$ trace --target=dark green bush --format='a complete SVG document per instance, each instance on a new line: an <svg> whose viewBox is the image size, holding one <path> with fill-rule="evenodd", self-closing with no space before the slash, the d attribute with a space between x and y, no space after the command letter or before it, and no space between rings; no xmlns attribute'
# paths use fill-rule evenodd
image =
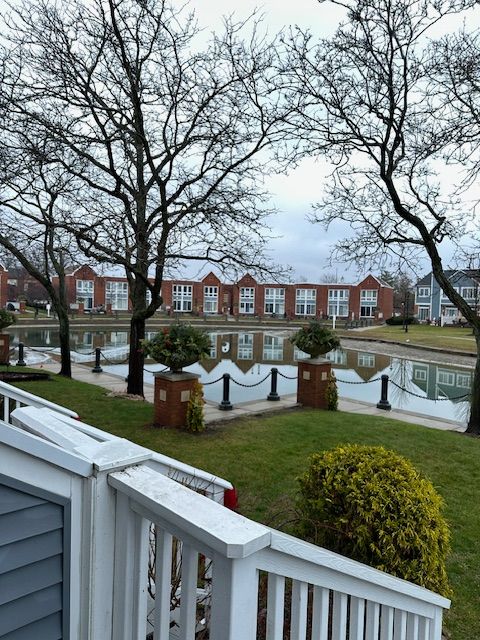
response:
<svg viewBox="0 0 480 640"><path fill-rule="evenodd" d="M395 316L385 320L386 324L389 325L404 325L406 320L406 322L409 325L414 323L415 319L416 318L410 317L405 318L401 316Z"/></svg>
<svg viewBox="0 0 480 640"><path fill-rule="evenodd" d="M448 525L442 514L443 501L429 480L422 476L408 460L385 448L354 445L345 445L310 457L308 471L299 479L300 491L297 505L300 516L298 534L308 540L341 554L448 596L450 592L445 566L450 536Z"/></svg>

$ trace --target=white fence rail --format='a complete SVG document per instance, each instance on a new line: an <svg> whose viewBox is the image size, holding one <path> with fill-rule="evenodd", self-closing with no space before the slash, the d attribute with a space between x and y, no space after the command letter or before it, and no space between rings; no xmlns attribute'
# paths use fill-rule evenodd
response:
<svg viewBox="0 0 480 640"><path fill-rule="evenodd" d="M82 569L70 574L71 592L77 594L69 607L82 619L79 640L144 640L152 629L154 640L401 640L441 640L443 610L451 605L447 599L417 586L246 519L217 503L215 493L229 483L106 433L47 407L37 408L39 399L31 396L37 405L13 410L10 424L0 425L4 443L18 451L53 463L52 478L57 478L58 469L70 470L82 480L71 497L77 525L72 527L71 564ZM191 490L192 479L216 489ZM16 390L7 389L9 401L21 402ZM152 522L156 530L153 550L150 533ZM22 392L21 401L30 400Z"/></svg>
<svg viewBox="0 0 480 640"><path fill-rule="evenodd" d="M0 402L2 406L2 418L5 422L10 423L10 414L16 408L24 406L31 406L39 408L45 408L50 409L56 412L74 419L78 419L78 414L67 408L34 395L6 383L0 381Z"/></svg>
<svg viewBox="0 0 480 640"><path fill-rule="evenodd" d="M114 611L122 611L123 617L113 636L121 640L146 637L146 598L148 543L148 523L155 522L157 529L155 562L157 575L154 622L154 640L168 640L173 637L183 640L193 640L201 629L209 626L209 640L282 640L287 637L293 640L441 640L442 612L450 604L448 600L425 589L248 520L229 511L148 468L142 466L110 474L108 482L117 492L118 561L116 565ZM178 544L182 550L181 575L172 579L172 561L178 552ZM211 568L206 574L198 571L205 557L211 559ZM179 603L179 613L175 616L171 609L173 593ZM198 594L209 592L209 599L199 601Z"/></svg>

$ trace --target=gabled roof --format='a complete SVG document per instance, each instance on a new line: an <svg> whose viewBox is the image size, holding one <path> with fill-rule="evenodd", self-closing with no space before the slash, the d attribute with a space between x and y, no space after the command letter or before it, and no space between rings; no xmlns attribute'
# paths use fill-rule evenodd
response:
<svg viewBox="0 0 480 640"><path fill-rule="evenodd" d="M380 284L380 286L392 289L394 288L392 286L373 274L372 273L368 273L363 279L358 282L353 286L358 286L361 284L370 277L371 277L375 280Z"/></svg>

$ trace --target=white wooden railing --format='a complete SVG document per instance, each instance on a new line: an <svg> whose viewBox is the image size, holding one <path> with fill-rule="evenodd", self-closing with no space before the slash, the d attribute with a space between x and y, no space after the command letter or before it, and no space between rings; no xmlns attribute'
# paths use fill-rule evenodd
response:
<svg viewBox="0 0 480 640"><path fill-rule="evenodd" d="M55 469L62 467L84 478L72 498L73 520L70 564L79 568L71 573L72 611L80 612L78 640L144 640L152 628L155 640L264 640L441 640L442 613L451 603L437 594L244 518L220 505L214 493L228 483L131 443L46 408L24 407L12 412L12 425L4 425L3 443L52 463ZM194 491L182 483L189 477L214 486L218 489ZM154 607L147 587L154 574ZM152 522L156 530L153 554L151 543ZM167 476L174 469L183 478Z"/></svg>
<svg viewBox="0 0 480 640"><path fill-rule="evenodd" d="M209 640L251 640L261 637L271 640L283 640L286 626L291 640L306 640L309 627L309 637L318 640L441 640L442 611L450 605L448 600L430 591L251 521L216 504L144 466L140 466L109 474L108 483L117 493L117 557L129 560L116 563L114 612L122 612L121 618L114 614L119 623L113 634L116 640L145 637L148 540L146 532L151 521L157 526L156 559L156 589L154 623L154 640L162 640L176 637L186 640L195 638L195 629L209 624ZM172 568L173 544L175 538L181 543L182 553L180 609L177 629L171 627ZM198 580L198 567L204 556L212 561L207 584ZM208 604L198 605L198 592L204 593L206 586L210 593ZM259 622L259 602L261 618L265 619L263 635Z"/></svg>
<svg viewBox="0 0 480 640"><path fill-rule="evenodd" d="M47 408L63 415L68 416L74 419L78 419L78 414L72 410L34 395L6 383L0 381L0 402L3 406L2 413L2 418L5 422L10 423L10 416L12 411L16 408L24 406L30 406L42 408Z"/></svg>

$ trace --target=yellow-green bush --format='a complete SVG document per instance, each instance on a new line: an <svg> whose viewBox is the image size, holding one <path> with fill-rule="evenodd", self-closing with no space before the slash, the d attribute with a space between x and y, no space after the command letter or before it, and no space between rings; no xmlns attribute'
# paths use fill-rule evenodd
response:
<svg viewBox="0 0 480 640"><path fill-rule="evenodd" d="M186 420L186 431L194 433L198 433L205 430L204 409L203 387L200 383L195 382L187 407Z"/></svg>
<svg viewBox="0 0 480 640"><path fill-rule="evenodd" d="M443 501L429 480L421 475L408 460L385 448L354 445L345 445L310 457L308 471L299 479L300 489L297 505L299 513L299 535L317 544L445 595L451 595L444 562L449 549L449 527L442 513Z"/></svg>

